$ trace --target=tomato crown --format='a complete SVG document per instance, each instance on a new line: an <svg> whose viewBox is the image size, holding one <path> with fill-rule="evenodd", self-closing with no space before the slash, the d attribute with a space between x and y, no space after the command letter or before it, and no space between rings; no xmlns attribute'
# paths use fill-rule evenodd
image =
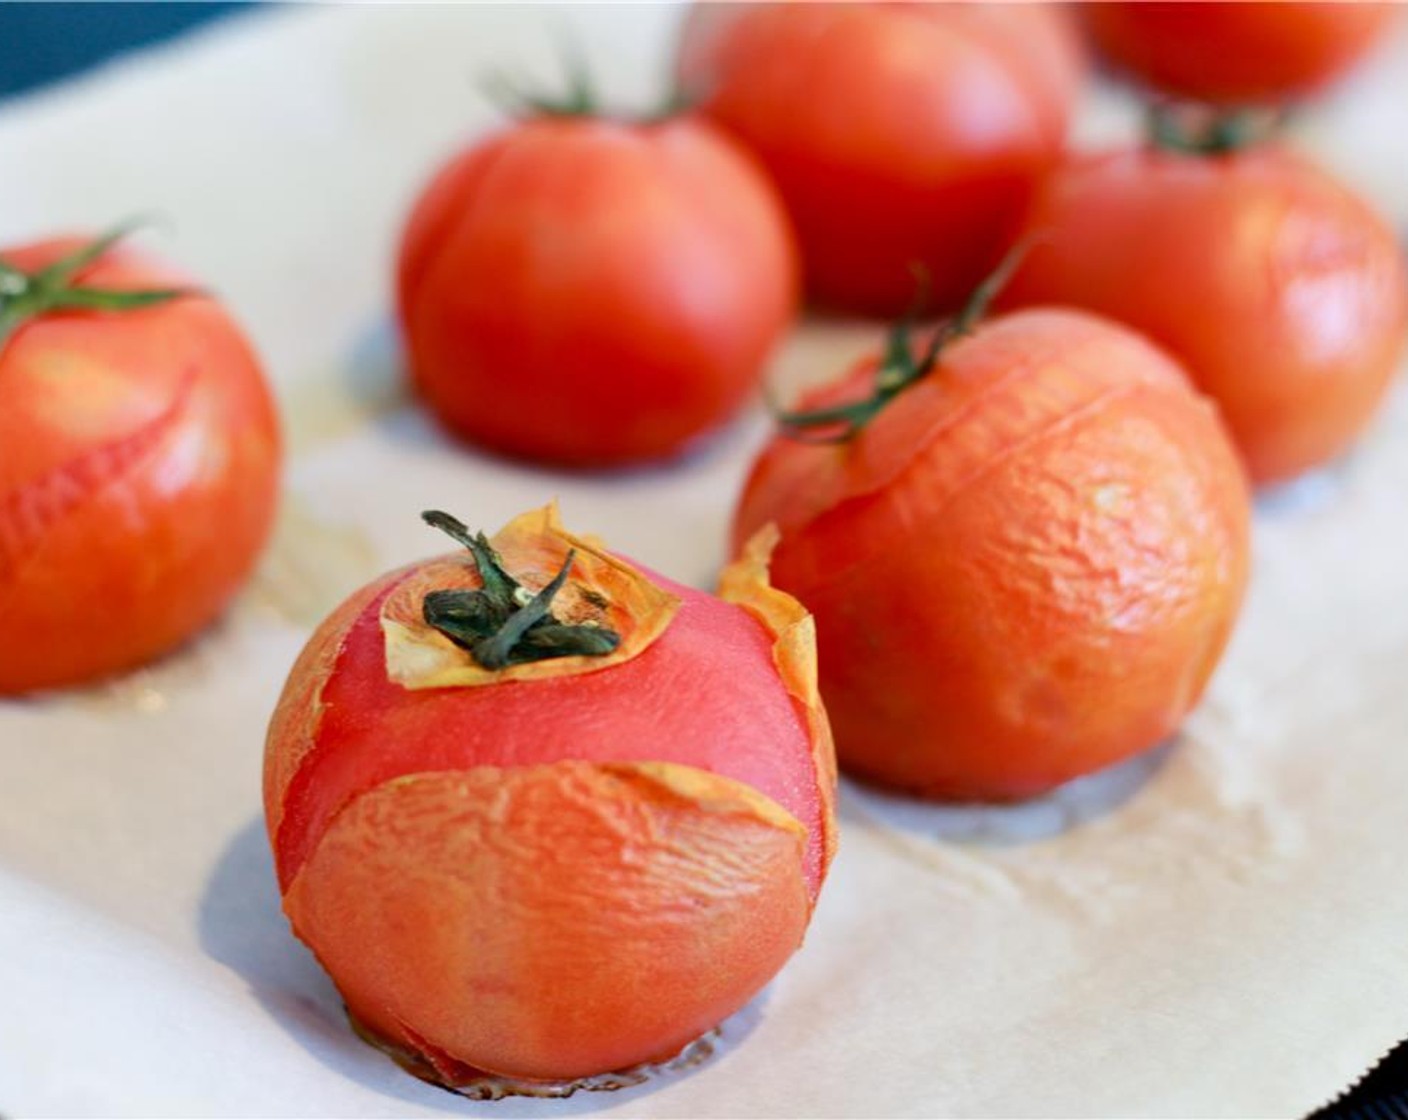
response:
<svg viewBox="0 0 1408 1120"><path fill-rule="evenodd" d="M493 671L517 664L570 656L604 657L620 646L620 634L602 625L574 625L561 622L551 612L552 601L564 585L575 560L576 551L569 548L562 567L548 584L534 595L504 570L500 558L482 532L474 534L460 520L437 510L421 514L426 523L444 532L469 549L483 585L479 590L433 590L423 600L423 620L469 653L482 668Z"/></svg>
<svg viewBox="0 0 1408 1120"><path fill-rule="evenodd" d="M481 84L482 92L505 114L516 119L535 117L579 118L608 118L642 124L658 122L678 115L690 107L690 100L680 88L674 86L655 110L637 114L630 114L608 109L600 97L589 67L579 48L570 42L562 47L563 67L566 73L566 89L556 96L531 90L525 81L513 77L502 71L490 71Z"/></svg>
<svg viewBox="0 0 1408 1120"><path fill-rule="evenodd" d="M810 410L787 411L774 407L774 415L784 435L802 442L839 443L853 439L898 395L930 374L945 346L971 332L986 314L989 306L1017 268L1031 243L1025 240L1012 247L995 269L976 287L957 314L941 323L932 335L926 348L916 357L912 333L928 299L928 277L922 270L917 270L919 290L909 310L890 329L882 357L876 368L871 395L855 402Z"/></svg>
<svg viewBox="0 0 1408 1120"><path fill-rule="evenodd" d="M78 275L141 224L141 220L128 220L63 258L33 273L28 273L0 258L0 351L19 327L27 321L57 311L83 310L117 312L151 306L188 296L205 294L194 288L170 288L135 290L109 290L75 284Z"/></svg>
<svg viewBox="0 0 1408 1120"><path fill-rule="evenodd" d="M1227 108L1183 102L1155 101L1148 106L1146 131L1149 142L1156 149L1192 155L1212 156L1231 154L1267 141L1279 131L1286 118L1285 109L1242 106Z"/></svg>

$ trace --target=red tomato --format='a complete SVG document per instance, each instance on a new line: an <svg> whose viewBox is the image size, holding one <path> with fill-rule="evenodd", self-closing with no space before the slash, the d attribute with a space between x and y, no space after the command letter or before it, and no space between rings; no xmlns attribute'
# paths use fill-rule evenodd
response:
<svg viewBox="0 0 1408 1120"><path fill-rule="evenodd" d="M1264 146L1213 157L1148 149L1074 158L1047 181L1028 218L1034 246L1001 299L1009 306L1058 303L1088 308L1136 327L1181 360L1201 389L1217 401L1256 483L1280 482L1342 453L1370 419L1396 367L1408 321L1408 280L1393 232L1368 206L1329 175L1287 150Z"/></svg>
<svg viewBox="0 0 1408 1120"><path fill-rule="evenodd" d="M1248 570L1249 496L1241 468L1211 404L1197 396L1175 363L1131 331L1078 311L1034 310L993 320L945 347L932 371L901 391L848 441L818 445L780 435L763 451L748 480L735 520L735 543L772 521L782 532L773 563L774 582L806 603L817 621L821 684L842 765L860 776L939 798L1009 799L1029 796L1152 747L1174 731L1196 702L1224 647L1240 604ZM874 358L805 403L809 408L863 396L881 364Z"/></svg>
<svg viewBox="0 0 1408 1120"><path fill-rule="evenodd" d="M275 413L259 367L242 333L212 298L186 296L135 310L58 310L25 319L0 348L0 584L0 694L71 684L141 664L183 641L217 615L249 575L270 528L275 504L280 455ZM91 292L157 289L184 282L171 270L128 250L110 250L79 272L72 282ZM33 274L76 251L84 243L66 239L0 252L0 259L20 273Z"/></svg>
<svg viewBox="0 0 1408 1120"><path fill-rule="evenodd" d="M1148 83L1171 93L1214 102L1275 102L1308 93L1345 71L1381 36L1398 6L1390 3L1247 2L1138 2L1098 2L1084 5L1085 20L1099 49L1114 62Z"/></svg>
<svg viewBox="0 0 1408 1120"><path fill-rule="evenodd" d="M1035 181L1060 154L1082 69L1075 35L1058 7L1030 4L797 4L695 7L678 65L683 88L702 97L702 108L752 149L773 174L797 229L808 287L816 299L839 308L869 313L898 314L913 296L916 263L927 269L938 304L953 307L990 270L1011 240Z"/></svg>
<svg viewBox="0 0 1408 1120"><path fill-rule="evenodd" d="M403 240L399 276L400 306L414 383L445 424L466 438L507 454L572 465L612 465L671 455L730 416L757 384L763 364L795 313L797 292L795 252L775 193L748 157L706 123L688 118L636 126L594 118L546 116L526 121L458 156L436 177L415 208Z"/></svg>
<svg viewBox="0 0 1408 1120"><path fill-rule="evenodd" d="M394 572L354 595L322 625L296 663L270 727L265 770L265 807L286 913L332 975L361 1031L425 1078L472 1091L487 1074L528 1082L569 1081L669 1058L751 998L797 948L834 848L834 755L816 692L813 630L804 609L767 584L765 538L725 573L721 599L671 583L564 531L551 508L519 517L490 542ZM522 627L530 593L541 601L557 575L550 617ZM543 643L567 630L592 653L545 652ZM490 646L516 625L523 634L491 656ZM430 515L464 542L472 539L444 515Z"/></svg>

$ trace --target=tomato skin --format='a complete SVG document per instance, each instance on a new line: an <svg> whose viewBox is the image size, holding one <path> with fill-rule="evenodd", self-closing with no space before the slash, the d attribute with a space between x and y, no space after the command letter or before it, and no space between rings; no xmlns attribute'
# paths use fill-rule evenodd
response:
<svg viewBox="0 0 1408 1120"><path fill-rule="evenodd" d="M818 301L847 311L896 315L914 299L916 263L928 271L936 307L955 307L994 264L1011 241L1035 181L1059 156L1080 81L1081 61L1077 39L1063 12L1048 5L916 4L782 4L730 7L723 16L710 6L696 7L678 66L683 87L702 94L702 109L756 153L777 182L797 231L809 293Z"/></svg>
<svg viewBox="0 0 1408 1120"><path fill-rule="evenodd" d="M1263 147L1215 158L1156 151L1129 151L1074 158L1047 181L1028 218L1035 244L999 300L1006 306L1066 303L1118 319L1148 335L1182 362L1201 390L1217 402L1256 484L1268 484L1291 478L1344 452L1374 414L1395 369L1408 325L1408 276L1392 231L1366 204L1317 167L1284 148Z"/></svg>
<svg viewBox="0 0 1408 1120"><path fill-rule="evenodd" d="M1083 5L1084 18L1095 44L1112 62L1153 86L1171 93L1213 102L1276 102L1308 94L1346 71L1384 33L1398 6L1392 3L1248 2L1241 0L1201 3L1114 0Z"/></svg>
<svg viewBox="0 0 1408 1120"><path fill-rule="evenodd" d="M1230 634L1248 575L1249 495L1240 466L1211 405L1197 397L1176 365L1131 331L1076 311L1032 310L993 320L945 350L935 371L897 397L851 443L817 446L777 437L757 460L735 515L735 541L772 519L782 531L773 566L775 582L807 604L817 622L821 683L842 767L864 778L938 798L1002 800L1027 797L1151 747L1173 732L1196 701ZM873 377L874 361L862 362L843 383L852 397Z"/></svg>
<svg viewBox="0 0 1408 1120"><path fill-rule="evenodd" d="M136 311L51 314L23 323L0 352L0 612L0 694L75 684L142 664L179 644L216 617L248 577L270 530L277 496L280 444L273 404L255 356L237 326L213 300L195 296ZM131 289L185 284L185 278L135 252L113 249L81 274L82 283L100 288ZM30 272L58 260L84 243L74 238L0 252L14 266Z"/></svg>
<svg viewBox="0 0 1408 1120"><path fill-rule="evenodd" d="M834 846L834 760L823 716L779 650L789 647L749 600L725 601L636 569L683 602L663 633L631 659L602 670L468 687L404 688L388 679L384 604L449 556L393 572L354 595L319 628L296 664L270 727L265 770L265 813L287 914L333 977L362 1030L395 1053L412 1056L440 1083L462 1086L487 1074L532 1081L576 1079L667 1058L745 1003L781 966L801 940Z"/></svg>
<svg viewBox="0 0 1408 1120"><path fill-rule="evenodd" d="M399 303L414 384L441 420L462 437L509 455L566 465L611 466L672 455L731 416L757 384L763 364L797 309L797 263L786 221L772 188L748 156L703 120L680 118L656 124L628 125L600 119L540 118L526 121L451 160L427 188L407 223L399 265Z"/></svg>

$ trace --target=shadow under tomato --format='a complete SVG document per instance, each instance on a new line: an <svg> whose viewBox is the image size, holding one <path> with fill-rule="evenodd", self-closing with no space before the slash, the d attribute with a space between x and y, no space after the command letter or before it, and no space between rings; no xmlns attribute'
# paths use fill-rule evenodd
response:
<svg viewBox="0 0 1408 1120"><path fill-rule="evenodd" d="M1012 846L1045 840L1115 812L1139 794L1165 764L1178 743L1176 737L1136 757L1068 783L1040 797L1013 804L966 803L962 804L931 802L851 780L843 780L838 810L842 822L894 828L920 838L950 843L989 846Z"/></svg>
<svg viewBox="0 0 1408 1120"><path fill-rule="evenodd" d="M1357 459L1356 452L1352 450L1341 458L1289 481L1262 488L1254 494L1254 511L1259 516L1291 519L1310 516L1335 507L1343 498Z"/></svg>
<svg viewBox="0 0 1408 1120"><path fill-rule="evenodd" d="M199 910L199 939L205 954L244 977L252 993L278 1026L328 1069L386 1097L451 1114L510 1120L521 1117L590 1115L635 1098L647 1096L720 1061L756 1028L767 999L767 989L721 1026L714 1055L691 1070L660 1072L641 1085L610 1092L579 1092L570 1098L548 1101L516 1097L480 1104L415 1079L379 1052L357 1039L348 1025L338 993L310 952L292 934L282 910L263 822L257 817L235 835L212 870Z"/></svg>
<svg viewBox="0 0 1408 1120"><path fill-rule="evenodd" d="M755 441L748 420L754 410L746 403L734 417L694 438L678 453L654 460L621 466L581 467L548 465L504 454L464 441L446 429L416 395L409 381L399 334L390 318L382 318L366 327L354 340L343 368L343 388L351 401L388 437L421 448L432 446L463 454L468 466L482 460L501 470L515 470L552 479L556 487L564 480L635 485L654 479L665 480L742 452Z"/></svg>

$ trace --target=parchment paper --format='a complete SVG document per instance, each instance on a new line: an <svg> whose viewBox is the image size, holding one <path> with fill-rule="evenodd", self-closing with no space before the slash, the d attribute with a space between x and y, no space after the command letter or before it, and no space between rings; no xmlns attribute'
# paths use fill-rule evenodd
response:
<svg viewBox="0 0 1408 1120"><path fill-rule="evenodd" d="M404 211L435 162L494 119L472 84L488 63L551 76L558 38L572 27L614 93L643 102L656 91L678 12L667 8L337 8L256 12L80 81L0 108L0 244L155 210L169 225L143 239L207 279L251 330L280 393L292 453L281 529L254 585L219 626L178 654L120 681L65 695L0 704L0 1114L581 1116L1295 1115L1324 1102L1408 1030L1408 398L1401 392L1353 458L1258 508L1255 584L1235 642L1205 702L1175 744L1022 809L937 809L844 784L842 848L804 949L761 998L724 1026L722 1050L704 1067L633 1090L556 1102L472 1104L413 1081L347 1031L334 990L284 926L259 817L258 785L263 727L289 665L313 623L344 594L383 569L441 548L415 511L441 505L490 528L557 494L567 520L667 574L707 586L719 564L732 496L767 426L757 410L683 464L606 479L535 471L453 447L402 395L387 311L391 259ZM1303 139L1402 222L1408 212L1408 41L1402 35L1300 127ZM825 376L875 337L873 327L811 324L778 360L780 381ZM1109 90L1094 94L1080 130L1084 143L1128 132L1129 108Z"/></svg>

